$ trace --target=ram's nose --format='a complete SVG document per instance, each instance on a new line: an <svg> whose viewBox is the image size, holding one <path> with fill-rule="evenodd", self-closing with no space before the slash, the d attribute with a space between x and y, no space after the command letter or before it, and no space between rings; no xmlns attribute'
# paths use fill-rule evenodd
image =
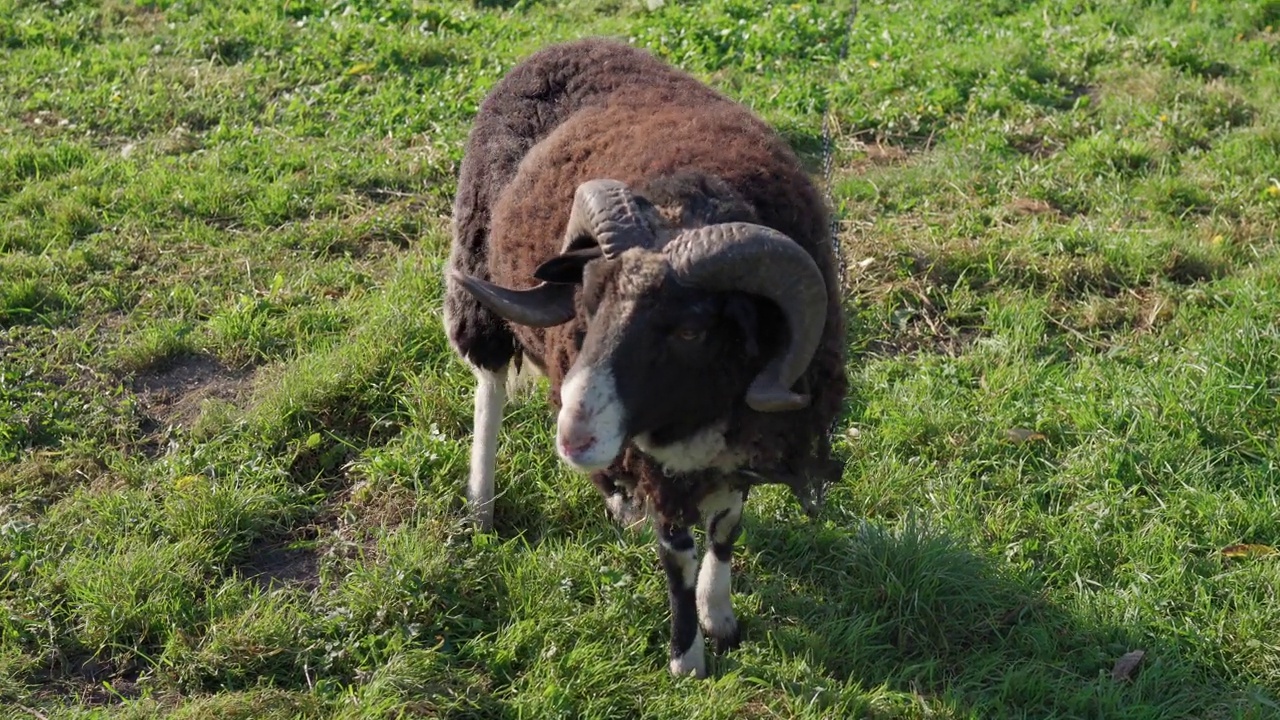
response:
<svg viewBox="0 0 1280 720"><path fill-rule="evenodd" d="M562 406L557 417L557 452L564 461L579 471L590 472L607 468L620 451L625 440L623 432L623 411L612 375L607 369L587 367L573 369L566 378L561 391Z"/></svg>
<svg viewBox="0 0 1280 720"><path fill-rule="evenodd" d="M570 425L568 430L557 431L557 439L558 449L562 456L571 461L581 459L587 456L597 443L597 437L587 429L576 425Z"/></svg>
<svg viewBox="0 0 1280 720"><path fill-rule="evenodd" d="M614 454L591 429L589 423L573 422L558 422L556 446L558 453L564 461L580 471L588 472L604 469L612 462Z"/></svg>

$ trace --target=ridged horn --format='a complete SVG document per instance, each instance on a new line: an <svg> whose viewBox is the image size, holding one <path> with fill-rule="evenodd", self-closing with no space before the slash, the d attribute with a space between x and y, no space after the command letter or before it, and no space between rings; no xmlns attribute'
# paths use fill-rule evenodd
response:
<svg viewBox="0 0 1280 720"><path fill-rule="evenodd" d="M534 327L552 327L569 321L575 316L574 289L572 285L542 283L532 288L521 290L510 289L460 273L454 272L453 279L467 290L479 303L504 319L522 325Z"/></svg>
<svg viewBox="0 0 1280 720"><path fill-rule="evenodd" d="M790 336L788 346L772 358L752 382L746 397L747 406L761 412L778 412L801 409L810 403L810 396L793 392L791 388L803 374L816 352L826 320L827 288L820 270L806 250L781 232L758 224L735 222L702 227L684 232L667 245L664 250L677 280L687 285L711 290L736 291L762 296L774 302L783 312Z"/></svg>
<svg viewBox="0 0 1280 720"><path fill-rule="evenodd" d="M655 236L654 231L645 217L635 196L626 184L620 181L608 179L597 179L582 183L577 187L565 235L565 251L569 250L574 240L584 236L593 238L602 249L606 257L613 258L632 247L652 245Z"/></svg>

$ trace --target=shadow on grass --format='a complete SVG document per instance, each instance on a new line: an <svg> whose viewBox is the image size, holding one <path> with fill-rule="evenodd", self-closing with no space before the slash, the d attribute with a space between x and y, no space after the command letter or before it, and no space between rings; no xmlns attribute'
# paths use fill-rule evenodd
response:
<svg viewBox="0 0 1280 720"><path fill-rule="evenodd" d="M931 697L964 716L1089 717L1263 717L1275 712L1277 700L1262 689L1223 676L1222 669L1191 657L1195 649L1176 639L1156 636L1138 624L1125 626L1092 620L1046 599L1036 580L1003 569L997 560L976 555L960 542L911 522L898 533L867 524L855 531L813 523L803 528L749 521L743 554L758 558L759 571L738 575L738 591L761 597L761 613L744 616L746 642L768 644L850 689L885 687L915 696ZM1111 675L1118 659L1135 649L1145 651L1138 669L1117 679ZM814 703L832 706L842 702L838 689L820 692ZM732 654L719 658L720 674L736 668L749 673ZM768 678L775 686L788 688L788 678Z"/></svg>

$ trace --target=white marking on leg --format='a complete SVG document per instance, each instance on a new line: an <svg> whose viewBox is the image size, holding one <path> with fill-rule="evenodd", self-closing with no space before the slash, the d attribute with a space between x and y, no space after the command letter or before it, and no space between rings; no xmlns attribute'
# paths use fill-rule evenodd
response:
<svg viewBox="0 0 1280 720"><path fill-rule="evenodd" d="M738 490L723 489L709 495L700 503L699 508L707 524L708 546L699 574L696 591L697 607L700 626L713 638L727 640L735 636L739 627L732 608L731 589L732 570L730 558L721 559L716 550L716 546L732 548L734 528L740 523L744 504L742 492Z"/></svg>
<svg viewBox="0 0 1280 720"><path fill-rule="evenodd" d="M696 545L687 549L678 549L672 546L666 539L659 535L659 542L667 552L674 556L681 569L683 585L685 588L694 587L698 577L699 565Z"/></svg>
<svg viewBox="0 0 1280 720"><path fill-rule="evenodd" d="M705 653L705 642L700 629L695 635L692 645L686 653L680 656L669 659L669 671L674 676L686 676L691 675L700 679L706 677Z"/></svg>
<svg viewBox="0 0 1280 720"><path fill-rule="evenodd" d="M607 368L593 367L573 367L561 387L561 407L557 419L557 452L566 463L583 472L601 470L609 466L621 450L624 441L623 410L613 373Z"/></svg>
<svg viewBox="0 0 1280 720"><path fill-rule="evenodd" d="M730 638L737 630L737 623L732 606L731 593L731 563L724 562L709 552L704 560L699 574L697 588L697 606L700 625L710 636L718 638Z"/></svg>
<svg viewBox="0 0 1280 720"><path fill-rule="evenodd" d="M675 676L692 675L700 679L706 676L705 659L705 640L696 616L695 602L687 605L689 589L694 589L697 581L699 564L697 545L693 544L683 549L676 549L659 532L659 540L668 556L674 560L680 571L680 580L682 584L676 597L684 596L684 600L675 599L672 609L673 650L679 645L680 639L687 632L692 631L692 641L683 653L672 657L669 662L669 670ZM683 537L693 540L687 533Z"/></svg>
<svg viewBox="0 0 1280 720"><path fill-rule="evenodd" d="M474 521L481 530L487 531L492 528L497 446L497 441L507 397L506 384L508 369L505 367L496 372L475 368L474 372L477 379L474 404L473 441L471 450L468 489L468 501Z"/></svg>

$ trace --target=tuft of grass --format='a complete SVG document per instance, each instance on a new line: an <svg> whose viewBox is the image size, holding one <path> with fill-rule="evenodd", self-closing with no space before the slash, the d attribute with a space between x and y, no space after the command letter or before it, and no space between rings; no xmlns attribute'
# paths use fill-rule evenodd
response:
<svg viewBox="0 0 1280 720"><path fill-rule="evenodd" d="M161 371L178 358L195 351L196 347L190 336L190 324L182 321L163 321L143 327L135 334L130 336L128 344L120 345L115 352L115 364L124 372L139 373Z"/></svg>
<svg viewBox="0 0 1280 720"><path fill-rule="evenodd" d="M0 296L0 325L31 324L56 324L58 315L67 308L69 301L66 294L37 278L27 278L7 285Z"/></svg>

